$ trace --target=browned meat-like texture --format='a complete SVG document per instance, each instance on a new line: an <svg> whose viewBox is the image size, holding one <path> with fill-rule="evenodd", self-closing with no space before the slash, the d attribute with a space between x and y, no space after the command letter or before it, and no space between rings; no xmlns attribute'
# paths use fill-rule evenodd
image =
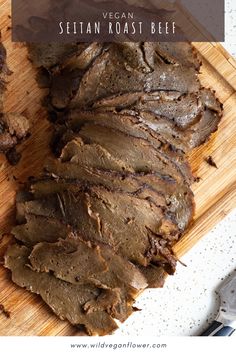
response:
<svg viewBox="0 0 236 354"><path fill-rule="evenodd" d="M39 295L61 319L66 319L74 325L83 325L88 334L104 335L112 332L135 310L134 301L145 288L163 286L166 274L174 274L177 258L173 251L173 246L191 225L194 213L194 198L190 187L194 179L186 155L194 148L205 142L217 128L222 115L222 106L212 90L201 87L198 77L200 65L196 52L189 43L101 43L29 45L29 57L38 70L38 81L41 87L48 87L48 95L44 100L55 128L55 136L52 142L53 157L45 163L45 170L40 179L31 179L17 197L17 225L11 230L17 241L6 253L4 265L12 271L12 278L15 283Z"/></svg>
<svg viewBox="0 0 236 354"><path fill-rule="evenodd" d="M27 135L29 130L29 121L23 115L16 113L3 113L3 99L4 93L6 89L6 79L10 72L6 64L6 50L1 42L1 34L0 37L0 153L4 153L11 164L15 164L19 161L20 155L16 151L16 145L22 141Z"/></svg>

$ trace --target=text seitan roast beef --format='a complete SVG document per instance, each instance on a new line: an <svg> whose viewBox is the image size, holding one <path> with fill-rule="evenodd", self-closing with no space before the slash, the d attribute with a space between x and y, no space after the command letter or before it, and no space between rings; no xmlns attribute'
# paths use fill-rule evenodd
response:
<svg viewBox="0 0 236 354"><path fill-rule="evenodd" d="M196 52L189 43L131 43L120 43L32 44L28 45L30 59L38 69L38 81L40 86L49 89L45 102L56 133L51 144L53 155L45 162L43 174L38 178L31 178L17 195L17 225L11 230L16 240L16 245L9 247L5 257L5 266L12 271L12 278L15 283L39 295L59 317L77 326L82 324L89 335L112 333L118 325L129 317L135 309L133 305L138 295L146 288L162 287L167 274L174 274L178 258L172 248L189 228L193 220L195 205L191 185L194 180L187 156L191 150L205 142L217 128L222 116L222 106L211 89L202 88L198 77L200 63Z"/></svg>

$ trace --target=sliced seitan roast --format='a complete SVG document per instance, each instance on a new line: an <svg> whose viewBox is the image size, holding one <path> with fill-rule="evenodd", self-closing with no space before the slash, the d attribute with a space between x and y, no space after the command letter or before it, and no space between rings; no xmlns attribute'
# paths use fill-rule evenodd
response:
<svg viewBox="0 0 236 354"><path fill-rule="evenodd" d="M145 42L143 47L147 50L145 51L152 50L153 46L157 55L164 61L176 65L181 65L189 67L195 67L198 71L201 65L200 61L198 57L196 49L188 42Z"/></svg>
<svg viewBox="0 0 236 354"><path fill-rule="evenodd" d="M116 44L131 67L140 69L145 72L149 72L155 70L155 64L159 63L159 62L173 65L178 66L182 65L188 67L193 67L198 70L200 67L200 62L197 55L196 51L191 44L187 42L183 43L175 42L170 43L168 42L122 42Z"/></svg>
<svg viewBox="0 0 236 354"><path fill-rule="evenodd" d="M61 240L55 243L40 243L36 244L31 253L29 259L33 269L39 272L52 272L56 277L73 284L87 283L92 283L100 288L109 289L121 288L127 292L126 296L134 297L139 291L147 287L146 280L137 267L123 258L116 254L107 246L103 244L94 244L83 241L80 237L75 234L70 234L65 240Z"/></svg>
<svg viewBox="0 0 236 354"><path fill-rule="evenodd" d="M162 117L173 122L178 128L184 130L193 124L198 120L200 113L204 110L204 105L201 99L199 98L197 93L183 93L176 91L155 91L157 92L145 93L133 93L121 95L104 99L95 103L93 107L95 109L99 109L103 110L105 108L120 112L122 109L133 110L136 112L142 111L146 111Z"/></svg>
<svg viewBox="0 0 236 354"><path fill-rule="evenodd" d="M47 171L57 178L38 181L32 185L32 191L37 198L52 193L56 193L63 190L71 190L72 192L81 187L81 184L85 183L89 185L102 185L111 190L119 190L124 192L131 193L143 199L149 199L157 205L162 207L170 217L174 219L181 231L184 231L191 223L194 212L194 205L193 194L191 190L185 183L179 184L172 178L165 178L155 173L148 174L142 173L119 173L112 171L93 169L78 164L66 163L61 163L57 160L51 158L46 165Z"/></svg>
<svg viewBox="0 0 236 354"><path fill-rule="evenodd" d="M109 50L103 53L94 61L92 65L84 75L80 83L78 90L70 103L70 107L82 107L91 105L95 101L104 97L104 95L109 96L116 94L140 91L149 92L157 90L174 90L182 92L193 92L199 89L199 84L195 68L186 68L181 65L177 66L159 62L155 57L155 52L152 53L154 60L154 69L147 73L145 73L137 68L131 67L125 56L113 45ZM57 109L57 98L54 94L52 85L52 105Z"/></svg>
<svg viewBox="0 0 236 354"><path fill-rule="evenodd" d="M81 235L86 240L94 242L102 242L107 244L115 250L116 252L129 260L141 265L147 266L151 262L165 265L173 272L176 262L175 258L170 249L172 244L179 237L179 230L177 225L169 216L165 214L161 207L155 205L152 201L139 198L131 194L108 190L103 187L91 187L86 191L81 190L74 193L66 191L50 195L41 199L37 199L30 201L24 202L24 212L49 218L55 218L69 225ZM156 237L157 242L155 252L153 246L153 239Z"/></svg>
<svg viewBox="0 0 236 354"><path fill-rule="evenodd" d="M125 115L134 115L139 123L149 127L161 136L168 142L179 149L187 151L202 144L217 128L222 115L222 106L212 90L202 89L197 93L180 94L180 92L170 91L161 91L144 94L138 92L129 94L119 95L96 102L93 107L95 110L102 111L118 112ZM69 118L72 122L76 120L75 112L72 112Z"/></svg>
<svg viewBox="0 0 236 354"><path fill-rule="evenodd" d="M30 254L29 259L32 269L39 272L53 273L57 278L76 285L92 284L101 289L107 290L115 294L119 288L119 296L125 301L120 301L120 310L117 309L115 317L123 322L132 312L132 304L139 293L147 287L146 279L138 268L131 263L115 253L107 246L103 244L96 244L94 245L90 242L85 242L75 234L68 236L66 240L61 240L56 243L38 243Z"/></svg>
<svg viewBox="0 0 236 354"><path fill-rule="evenodd" d="M108 43L105 45L95 43L89 44L62 44L58 46L52 44L36 45L29 45L29 54L31 59L36 67L44 67L50 75L49 86L49 106L56 110L61 110L70 107L86 107L91 105L97 100L116 94L137 92L149 92L159 90L172 90L182 92L196 92L199 88L199 83L197 75L200 65L195 51L191 45L187 43L173 43L173 47L170 43L144 43Z"/></svg>
<svg viewBox="0 0 236 354"><path fill-rule="evenodd" d="M117 327L115 319L123 322L134 310L133 305L136 298L146 287L163 287L167 274L174 274L178 258L173 251L173 247L189 228L193 220L195 206L191 185L194 179L187 157L189 152L206 141L217 128L222 116L222 106L213 91L201 87L198 76L200 63L196 52L189 43L135 43L119 43L29 44L30 59L39 70L38 79L41 86L49 89L45 102L56 132L51 146L54 155L45 162L43 174L38 178L31 178L17 197L17 224L11 231L20 245L10 246L5 258L5 264L12 272L13 281L22 287L40 295L61 319L66 319L74 325L83 325L90 335L112 333Z"/></svg>
<svg viewBox="0 0 236 354"><path fill-rule="evenodd" d="M70 161L74 163L82 164L85 166L90 166L95 168L108 169L121 172L124 171L132 172L135 171L134 166L128 161L122 160L121 154L115 155L109 147L107 149L105 144L100 144L96 142L87 143L80 136L76 136L75 138L66 144L62 151L61 156L61 161Z"/></svg>
<svg viewBox="0 0 236 354"><path fill-rule="evenodd" d="M173 145L160 134L151 129L135 115L128 115L109 112L87 111L83 111L73 110L66 115L66 125L71 132L71 136L69 136L69 140L72 140L76 135L75 133L80 131L86 123L94 123L113 129L118 130L123 133L132 137L141 138L147 140L154 148L159 150L166 154L176 162L182 170L185 176L188 176L189 180L192 178L191 169L184 155L180 150L176 150ZM56 150L59 152L63 145L65 145L67 140L68 135L67 131L63 136L63 129L61 128L62 135L59 140L58 148Z"/></svg>
<svg viewBox="0 0 236 354"><path fill-rule="evenodd" d="M13 245L7 252L5 256L5 266L12 271L12 280L20 286L29 290L34 293L39 294L42 298L51 308L60 319L66 319L74 325L78 326L83 325L89 335L105 335L114 331L117 327L116 323L108 312L117 305L117 300L112 301L104 301L104 294L105 290L100 289L93 285L86 284L82 285L77 285L62 281L58 279L51 274L33 271L29 266L29 262L30 250L24 246ZM93 303L93 309L90 308ZM102 306L99 306L101 302Z"/></svg>
<svg viewBox="0 0 236 354"><path fill-rule="evenodd" d="M185 179L188 184L189 182L189 172L187 164L183 163L177 159L173 159L166 153L157 148L154 148L146 139L134 137L116 130L105 127L98 124L94 124L86 123L81 129L78 134L80 138L82 138L85 143L89 144L93 143L98 144L107 150L112 155L118 158L126 163L130 169L136 172L151 172L149 171L157 172L166 177L173 176L178 181ZM85 163L81 159L80 162ZM99 168L102 166L95 166ZM86 163L90 163L86 161Z"/></svg>

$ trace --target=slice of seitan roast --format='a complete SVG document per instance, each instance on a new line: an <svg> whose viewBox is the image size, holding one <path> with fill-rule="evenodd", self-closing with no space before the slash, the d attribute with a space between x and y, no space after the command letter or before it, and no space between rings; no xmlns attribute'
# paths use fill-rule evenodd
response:
<svg viewBox="0 0 236 354"><path fill-rule="evenodd" d="M57 66L63 67L69 63L73 62L73 67L77 62L81 63L81 57L88 56L96 57L95 55L101 47L106 51L111 47L115 47L120 52L128 59L130 64L141 69L145 66L150 66L155 52L164 61L177 65L181 65L193 67L199 70L200 62L196 50L190 43L186 42L138 42L122 42L118 43L106 43L105 47L102 43L74 43L70 44L50 43L45 44L39 43L35 44L31 43L27 44L30 59L36 67L44 67L50 70Z"/></svg>
<svg viewBox="0 0 236 354"><path fill-rule="evenodd" d="M119 50L126 59L128 64L133 68L139 69L144 72L149 72L155 70L155 65L159 62L167 64L172 64L176 66L184 65L184 66L196 68L198 70L201 64L196 51L190 43L186 42L185 43L173 42L174 43L162 42L121 42L115 44L119 49Z"/></svg>
<svg viewBox="0 0 236 354"><path fill-rule="evenodd" d="M151 200L155 204L165 210L169 204L169 198L166 202L166 196L160 192L151 187L147 183L140 181L138 177L135 179L132 174L126 176L120 173L98 170L95 169L95 174L82 166L76 165L81 172L81 176L80 180L72 179L69 180L60 178L60 179L53 173L54 178L50 178L37 181L31 185L31 189L32 193L36 199L41 198L53 193L59 193L63 191L68 191L75 193L82 190L86 190L86 186L103 186L110 190L118 191L131 194L141 199Z"/></svg>
<svg viewBox="0 0 236 354"><path fill-rule="evenodd" d="M162 130L163 124L163 120L166 120L167 115L164 114L163 105L155 102L144 101L140 104L134 104L131 110L134 109L143 122L151 128L160 133L169 141L169 140L164 131L169 128L169 131L172 137L179 139L179 143L175 143L176 148L181 148L180 144L183 142L187 145L187 150L181 149L185 151L188 151L204 143L217 129L220 121L222 117L223 109L222 105L216 97L213 91L205 89L201 89L198 95L198 99L201 109L197 112L196 118L192 120L191 124L182 125L178 127L175 121L176 117L173 121L169 120ZM186 123L189 121L190 114L186 114ZM176 116L178 117L179 112L176 112ZM184 104L181 99L180 103ZM178 105L176 105L176 109L178 109ZM165 114L169 114L167 110ZM150 117L152 121L149 123ZM185 108L186 113L187 113L187 108ZM127 114L125 110L123 112ZM159 109L161 105L161 109Z"/></svg>
<svg viewBox="0 0 236 354"><path fill-rule="evenodd" d="M176 161L185 165L184 170L184 174L191 176L191 171L190 166L186 166L188 165L184 155L181 151L176 150L174 146L175 145L171 146L169 141L168 141L160 134L159 134L142 122L137 116L133 115L118 114L111 112L85 111L73 110L68 113L65 118L66 126L73 132L77 132L87 123L96 123L105 127L117 130L126 134L137 138L141 138L145 139L152 144L153 147L165 153L167 153ZM63 135L62 134L61 140L63 140ZM73 138L73 135L68 139ZM66 139L63 141L66 142Z"/></svg>
<svg viewBox="0 0 236 354"><path fill-rule="evenodd" d="M197 71L199 70L200 64L195 51L190 43L149 43L108 43L105 45L95 43L87 44L63 44L58 46L53 44L35 45L29 45L29 54L31 59L36 67L44 67L52 74L49 86L50 90L49 99L49 105L55 110L68 108L68 106L84 107L94 103L98 99L110 96L114 94L128 93L137 91L142 92L148 92L158 90L171 90L183 92L193 91L194 92L199 89L199 83L197 77Z"/></svg>
<svg viewBox="0 0 236 354"><path fill-rule="evenodd" d="M165 137L167 141L171 141L173 137L177 141L173 144L177 147L187 152L204 143L217 129L223 113L223 106L216 97L213 91L206 89L200 89L198 98L201 102L201 109L198 113L197 119L193 120L191 124L179 129L173 121L168 121L157 111L151 109L153 108L148 109L148 103L146 104L146 108L142 109L141 107L137 107L137 113L142 122ZM186 146L186 148L181 147L182 144ZM124 109L124 114L128 114L127 113ZM136 111L135 105L133 107Z"/></svg>
<svg viewBox="0 0 236 354"><path fill-rule="evenodd" d="M60 240L55 243L39 243L35 245L30 255L29 259L33 269L39 272L52 272L58 278L73 284L77 284L92 283L100 288L111 289L121 288L125 293L126 299L132 298L147 286L146 280L140 271L131 263L115 253L107 246L103 244L94 244L83 241L77 234L71 234L64 240Z"/></svg>
<svg viewBox="0 0 236 354"><path fill-rule="evenodd" d="M73 231L70 226L61 222L57 219L49 218L38 215L34 215L29 213L24 215L24 219L25 217L24 223L20 224L16 226L12 229L12 233L16 239L22 242L27 246L33 245L39 242L56 242L60 238L65 239L69 233Z"/></svg>
<svg viewBox="0 0 236 354"><path fill-rule="evenodd" d="M106 51L97 57L89 68L84 74L80 82L78 90L74 94L73 98L69 97L70 103L65 105L64 108L57 90L58 74L53 76L50 94L50 98L51 104L54 109L60 109L70 107L87 107L93 104L98 99L116 94L140 91L141 92L149 92L157 90L173 90L183 92L196 92L199 88L199 82L197 78L197 73L196 69L191 67L186 69L186 67L180 65L178 66L157 62L154 69L148 73L143 73L143 71L133 68L126 62L126 58L119 52L116 47L112 46ZM62 79L63 73L58 76Z"/></svg>
<svg viewBox="0 0 236 354"><path fill-rule="evenodd" d="M196 50L191 43L187 42L144 42L144 48L148 51L152 50L152 47L154 47L155 51L162 60L169 63L176 65L183 65L189 67L194 67L198 70L200 69L201 63Z"/></svg>
<svg viewBox="0 0 236 354"><path fill-rule="evenodd" d="M152 261L158 264L162 264L173 272L176 262L175 257L172 253L171 246L178 237L180 232L176 223L166 216L161 207L156 206L153 202L135 197L135 196L116 191L109 191L102 187L91 187L87 192L81 191L82 192L73 193L66 191L40 199L29 201L24 203L24 212L62 220L73 227L85 240L96 242L96 241L106 243L110 246L119 254L131 261L146 266Z"/></svg>
<svg viewBox="0 0 236 354"><path fill-rule="evenodd" d="M217 113L211 110L207 109L203 111L202 115L197 123L193 125L188 129L184 131L177 129L175 125L163 118L155 116L153 114L145 112L140 112L139 117L142 122L158 133L163 135L167 141L169 141L172 145L186 153L190 152L193 148L197 147L206 142L217 129L222 118L223 110L221 113ZM124 113L127 114L127 112Z"/></svg>
<svg viewBox="0 0 236 354"><path fill-rule="evenodd" d="M118 134L122 133L125 135L119 135L124 137L128 144L134 141L145 144L145 140L152 145L152 150L155 155L157 150L159 166L162 160L167 161L165 166L172 165L176 171L177 175L183 176L187 183L193 182L193 175L189 164L182 151L177 150L158 134L151 130L146 126L140 122L133 116L128 116L106 113L102 113L94 114L90 112L75 112L71 129L75 130L74 132L70 131L63 134L64 130L59 128L59 132L53 146L54 151L59 158L64 162L68 161L79 164L83 163L93 167L114 170L119 172L124 171L135 171L135 168L120 158L108 151L109 147L101 146L102 143L96 143L85 144L88 139L81 140L81 138L76 131L80 130L88 122L93 122L98 121L99 125L105 128L97 127L104 130L112 128L112 136L117 133L113 132L118 130ZM155 170L153 166L150 166L150 171ZM104 155L109 155L107 160ZM123 153L124 149L121 149L120 153ZM127 125L127 131L124 130ZM166 172L168 176L168 167ZM94 128L96 131L97 124ZM133 151L130 146L129 150ZM102 149L103 153L99 153ZM116 164L112 163L116 160ZM117 129L114 128L117 124Z"/></svg>
<svg viewBox="0 0 236 354"><path fill-rule="evenodd" d="M98 289L96 286L87 284L81 285L77 285L62 281L58 279L51 274L33 271L29 266L29 262L30 250L24 246L15 245L9 248L5 256L5 266L12 271L12 280L18 285L31 291L41 296L42 298L51 308L60 319L66 319L74 325L78 326L83 325L89 335L105 335L111 333L117 328L117 324L108 312L112 312L112 307L116 307L118 300L114 298L113 304L110 300L112 296L108 296L108 301L106 301L106 290Z"/></svg>
<svg viewBox="0 0 236 354"><path fill-rule="evenodd" d="M49 243L57 242L59 238L66 239L69 233L71 233L72 227L67 227L59 221L60 217L60 212L56 214L58 219L55 219L56 212L54 210L54 215L52 218L52 210L48 209L47 214L51 216L37 216L31 213L33 213L41 214L40 205L38 204L31 204L28 208L26 205L25 216L25 220L23 224L17 226L12 230L12 234L19 240L28 246L32 247L34 245L40 242L51 242ZM150 267L140 267L140 270L144 275L147 280L148 286L154 286L155 283L157 287L158 286L162 286L162 279L161 274L163 274L160 267L159 268L155 267L156 271L156 277L153 270L153 265ZM80 216L82 216L81 223L82 221L82 231L86 227L88 230L88 225L86 226L86 217L88 222L91 220L88 217L88 213L82 214L82 210L80 210ZM162 263L169 272L173 272L173 262L171 266L169 266L161 259ZM170 226L169 222L162 225L163 230ZM151 238L148 240L150 243L150 249L152 249ZM92 227L96 226L97 223L92 223ZM73 230L78 229L74 224ZM127 222L130 223L133 221L129 219ZM104 242L103 237L100 241ZM27 212L30 210L31 214ZM49 203L47 201L47 206Z"/></svg>
<svg viewBox="0 0 236 354"><path fill-rule="evenodd" d="M119 190L125 192L131 193L143 199L149 199L157 205L162 207L170 217L174 219L181 231L186 230L190 224L194 213L194 203L193 194L190 188L184 184L179 184L172 178L164 178L156 173L149 174L139 173L134 173L124 174L106 170L92 169L78 164L66 163L62 163L54 159L50 159L47 164L45 169L57 179L46 179L32 184L31 189L36 198L41 197L50 193L56 193L65 190L77 191L75 190L81 187L81 184L102 185L111 190Z"/></svg>
<svg viewBox="0 0 236 354"><path fill-rule="evenodd" d="M222 106L219 101L215 96L214 91L203 89L198 93L182 94L178 92L154 92L146 94L138 93L134 93L116 96L104 99L95 103L93 108L100 111L117 111L124 114L126 118L128 114L135 115L137 120L141 119L142 123L158 133L171 144L184 151L189 150L203 143L217 128L222 115ZM175 136L179 137L178 141L174 140ZM75 120L75 114L73 111L72 116Z"/></svg>
<svg viewBox="0 0 236 354"><path fill-rule="evenodd" d="M120 131L126 135L147 140L154 148L159 150L165 154L175 162L186 178L186 180L192 181L193 179L191 169L183 153L179 150L175 149L175 146L170 144L161 134L159 134L142 122L138 117L131 115L116 114L109 112L102 112L102 113L90 111L84 111L72 110L66 117L66 124L69 129L75 132L80 130L86 123L96 123L105 127ZM57 152L66 144L66 134L61 137L58 137L59 143L57 141L58 147ZM74 135L69 137L69 140L73 140Z"/></svg>
<svg viewBox="0 0 236 354"><path fill-rule="evenodd" d="M68 168L71 164L71 173L76 170L76 165L106 170L111 170L119 172L133 172L146 173L154 171L163 176L163 178L170 178L171 176L181 183L183 182L189 185L193 178L192 172L188 163L181 154L179 155L167 147L164 151L156 149L143 139L130 137L122 135L120 136L125 138L126 145L122 145L122 140L119 145L112 141L111 137L116 134L113 130L109 143L109 136L107 136L107 142L101 142L102 146L96 142L86 143L84 142L87 141L79 136L74 137L70 142L65 145L61 152L59 161L64 164L69 163ZM145 155L143 153L149 150L148 160L145 159ZM129 154L125 154L125 147L129 148ZM129 141L135 144L133 150L131 144L129 147ZM119 156L116 155L116 150L118 150ZM96 139L101 139L98 135ZM136 155L138 159L134 159ZM120 145L122 148L118 149ZM124 155L125 159L121 157ZM48 163L46 163L47 168Z"/></svg>
<svg viewBox="0 0 236 354"><path fill-rule="evenodd" d="M112 129L116 129L131 136L143 138L149 141L155 148L160 148L168 142L160 135L152 131L139 120L136 116L132 115L118 114L111 112L100 112L92 110L93 111L86 111L74 110L69 112L65 117L65 122L68 128L74 132L78 132L86 123L97 123L104 126L108 127Z"/></svg>
<svg viewBox="0 0 236 354"><path fill-rule="evenodd" d="M115 111L121 111L121 109L126 109L133 110L138 112L142 111L146 111L162 117L173 122L179 129L186 129L197 121L201 112L203 111L204 107L202 100L198 97L198 93L188 93L188 94L175 91L156 91L158 92L144 93L133 93L121 95L104 99L95 103L93 107L95 109L100 109L109 108Z"/></svg>
<svg viewBox="0 0 236 354"><path fill-rule="evenodd" d="M134 170L133 166L129 163L118 156L117 156L103 146L99 144L95 143L87 144L84 141L81 137L77 136L64 147L61 154L61 160L66 161L68 160L74 163L82 164L86 166L90 166L96 168L115 170L120 172L124 171L133 172Z"/></svg>
<svg viewBox="0 0 236 354"><path fill-rule="evenodd" d="M124 109L119 113L114 113L114 111L105 111L110 109L106 107L100 110L96 109L95 111L87 111L73 110L68 113L65 117L66 126L69 127L70 135L63 128L59 128L59 132L62 132L57 137L56 143L54 145L54 149L57 155L60 155L61 150L65 144L76 136L73 132L79 131L86 122L91 122L121 131L126 134L148 140L154 147L167 154L179 164L180 168L182 168L185 175L191 180L191 170L185 157L182 151L189 151L190 147L190 134L177 128L174 123L162 118L152 115L151 113L143 112L139 114L137 112ZM218 122L218 118L213 120L212 124L216 124ZM212 132L210 128L207 132L209 134Z"/></svg>
<svg viewBox="0 0 236 354"><path fill-rule="evenodd" d="M211 134L217 131L223 115L223 111L222 108L220 112L216 112L212 110L208 109L206 109L203 114L199 122L192 126L189 132L190 134L189 145L192 149L201 145L208 141L211 136Z"/></svg>
<svg viewBox="0 0 236 354"><path fill-rule="evenodd" d="M117 255L108 247L102 244L98 244L94 245L89 242L85 242L74 234L68 236L66 240L61 240L56 243L38 243L33 249L30 255L29 260L33 270L40 272L53 273L54 276L69 283L77 285L92 284L96 286L100 289L108 290L112 293L118 291L121 298L120 304L115 313L115 317L123 322L132 312L132 307L134 300L140 292L148 286L145 278L139 269L119 255Z"/></svg>
<svg viewBox="0 0 236 354"><path fill-rule="evenodd" d="M168 154L156 149L145 139L134 137L116 130L105 127L98 124L94 124L86 123L81 129L77 135L87 144L98 144L107 150L112 155L118 158L126 163L130 169L136 172L151 172L149 171L157 172L164 176L172 176L179 182L184 180L189 184L191 180L191 176L189 176L189 169L188 165L177 160L171 159L172 155L168 156ZM70 160L73 162L77 162L76 155ZM98 165L93 167L101 168L98 161ZM83 159L78 162L84 163ZM88 164L87 160L85 164ZM108 166L107 169L111 169Z"/></svg>
<svg viewBox="0 0 236 354"><path fill-rule="evenodd" d="M58 219L30 214L25 214L25 223L17 226L12 230L12 234L19 240L29 247L45 242L50 243L56 242L60 239L64 239L68 238L68 235L72 233L72 227L63 224ZM139 267L142 274L144 275L149 287L158 287L163 285L164 278L166 273L164 272L163 268L152 265L145 267ZM119 277L122 278L122 277L134 279L139 279L140 275L132 277L132 273L126 272L126 268L132 270L131 262L127 268L127 261L123 260L120 256L113 254L112 257L116 259L118 263L115 264L115 268L113 268L114 273L120 269L119 264L126 264L124 274L120 273ZM45 181L35 183L32 187L34 190L37 197L48 194L50 191L46 188L42 193L42 187L45 186ZM108 247L103 246L103 252L107 260L111 252ZM60 257L60 253L58 253L58 257ZM143 279L140 283L143 284Z"/></svg>

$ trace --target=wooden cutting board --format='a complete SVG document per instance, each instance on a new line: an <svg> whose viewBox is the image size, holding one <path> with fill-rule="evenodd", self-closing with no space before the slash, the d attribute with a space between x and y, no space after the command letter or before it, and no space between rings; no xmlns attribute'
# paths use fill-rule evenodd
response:
<svg viewBox="0 0 236 354"><path fill-rule="evenodd" d="M204 86L213 88L225 106L224 115L218 131L208 143L193 152L189 157L195 174L200 177L200 182L195 184L193 188L195 194L196 206L195 222L189 233L176 245L175 250L180 257L186 252L236 206L236 94L236 64L234 60L219 44L209 43L196 43L195 45L202 59L201 80ZM15 167L9 166L4 157L0 155L0 233L8 233L14 222L14 205L15 195L20 183L24 182L31 174L36 175L41 171L45 158L51 153L48 148L51 134L51 129L46 119L47 114L40 104L43 93L37 86L35 80L35 72L27 58L26 49L22 45L11 43L10 14L10 1L0 0L0 27L4 44L8 53L8 64L13 73L9 78L8 90L5 100L5 111L23 112L28 116L32 124L31 136L20 148L23 157L20 163ZM56 318L39 297L31 294L15 286L10 280L10 273L0 266L0 301L11 314L10 320L0 313L0 335L78 335L78 331L65 322ZM211 155L219 168L217 169L208 165L203 159ZM9 239L4 238L0 246L0 257Z"/></svg>

